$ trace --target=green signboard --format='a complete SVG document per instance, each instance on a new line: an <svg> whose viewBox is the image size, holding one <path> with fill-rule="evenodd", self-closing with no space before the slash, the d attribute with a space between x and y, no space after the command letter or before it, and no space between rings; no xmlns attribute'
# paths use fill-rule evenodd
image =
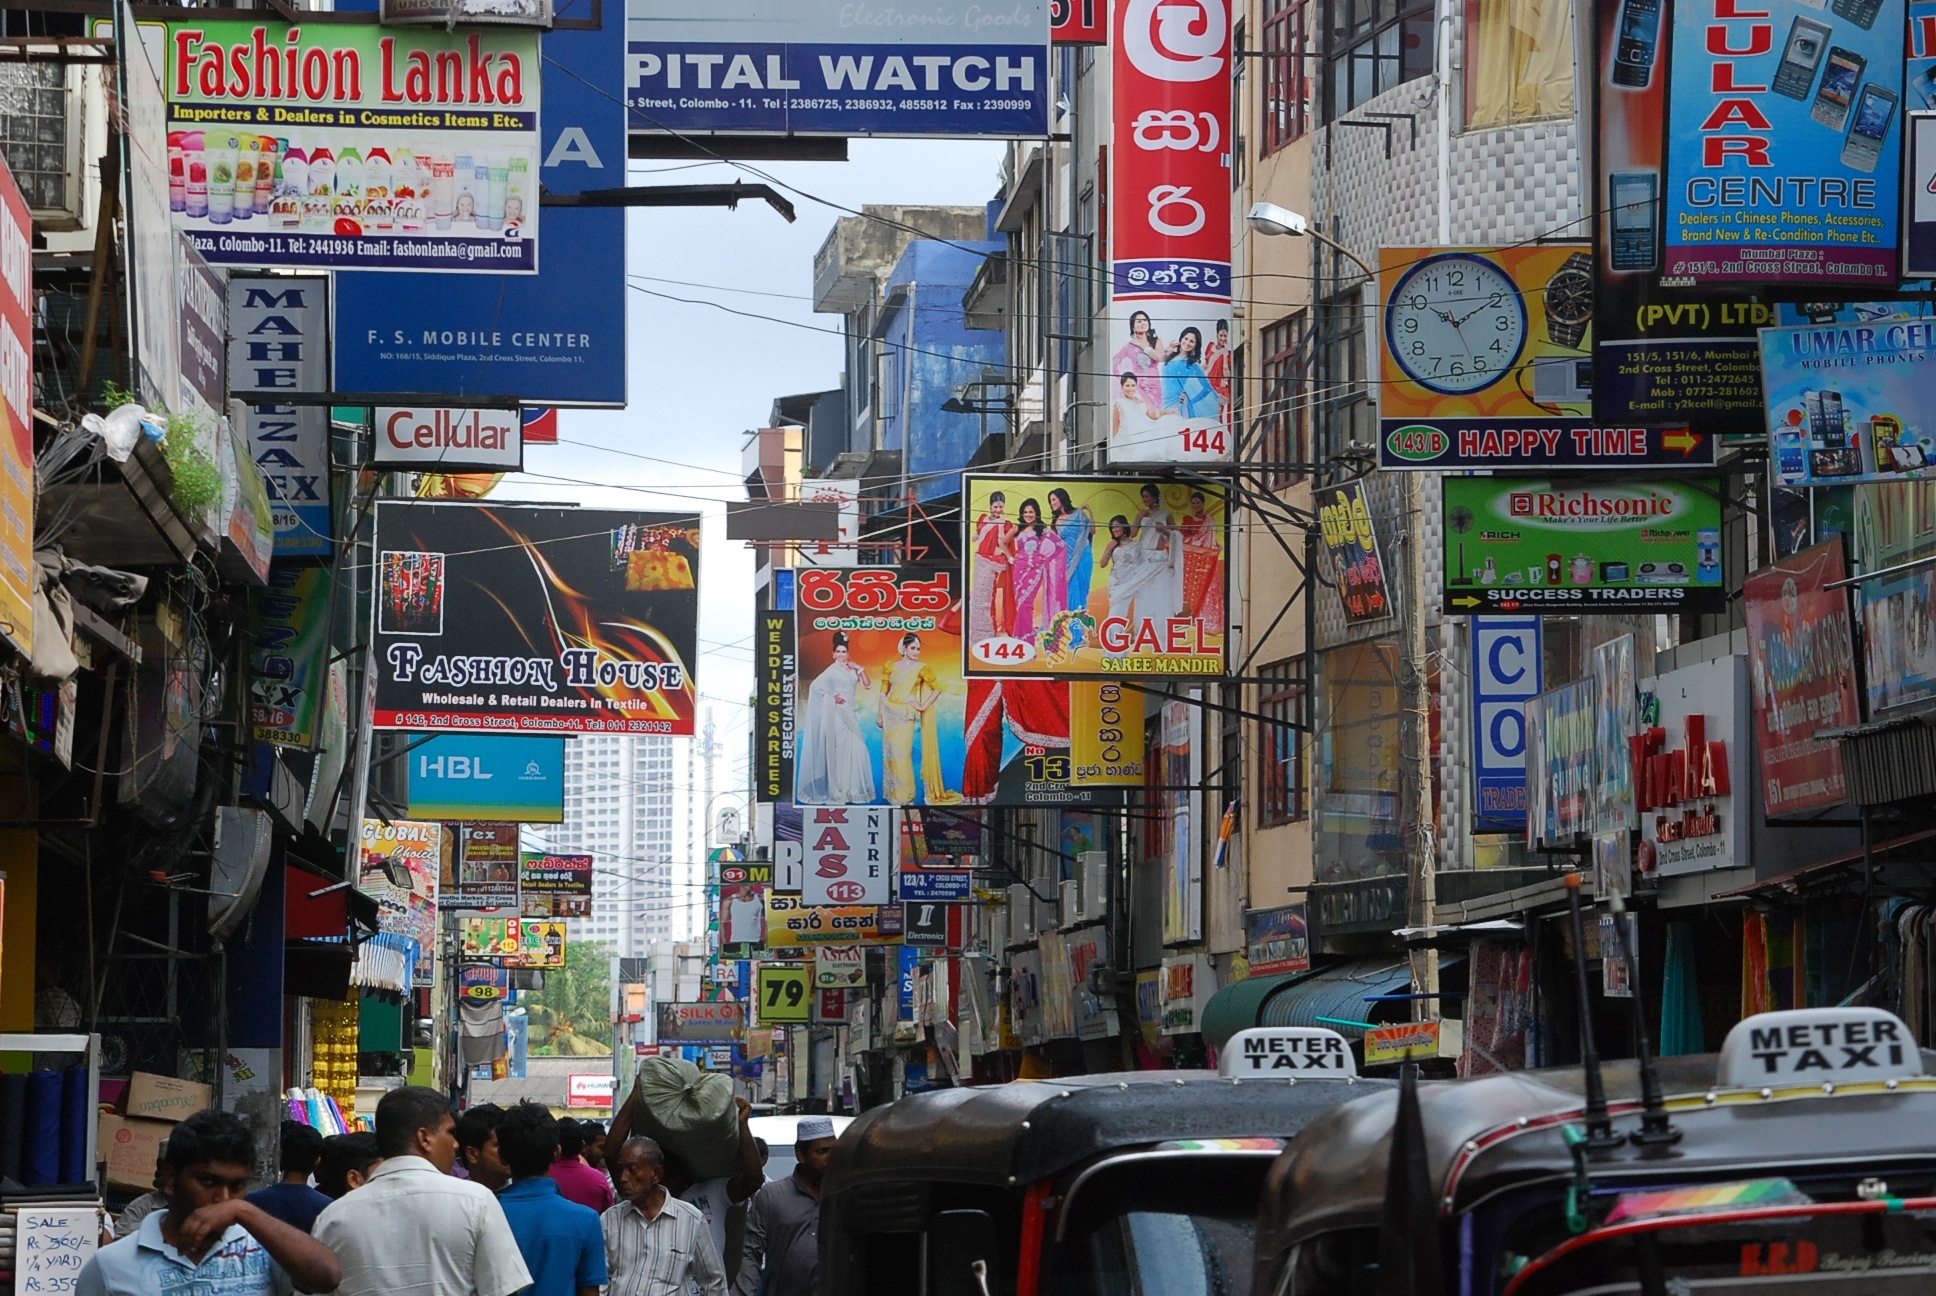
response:
<svg viewBox="0 0 1936 1296"><path fill-rule="evenodd" d="M1445 612L1457 614L1564 612L1718 612L1726 608L1721 544L1722 514L1718 483L1708 480L1646 479L1615 484L1489 477L1450 477L1443 479Z"/></svg>

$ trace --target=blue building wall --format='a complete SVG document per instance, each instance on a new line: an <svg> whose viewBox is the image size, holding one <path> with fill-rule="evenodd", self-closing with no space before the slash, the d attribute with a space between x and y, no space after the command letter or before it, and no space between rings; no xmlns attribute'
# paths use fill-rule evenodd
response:
<svg viewBox="0 0 1936 1296"><path fill-rule="evenodd" d="M910 495L922 502L959 492L961 470L980 445L984 421L991 435L1006 430L1003 414L948 413L941 408L958 387L1004 365L1005 332L966 327L963 298L985 258L1005 245L992 242L960 244L918 239L906 247L884 289L884 299L891 301L899 288L907 291L899 306L883 310L880 432L882 449L902 450Z"/></svg>

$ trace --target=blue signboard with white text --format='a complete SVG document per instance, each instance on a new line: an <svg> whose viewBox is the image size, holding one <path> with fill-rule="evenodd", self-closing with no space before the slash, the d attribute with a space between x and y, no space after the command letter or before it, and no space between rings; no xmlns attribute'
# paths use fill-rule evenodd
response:
<svg viewBox="0 0 1936 1296"><path fill-rule="evenodd" d="M1542 638L1538 617L1474 618L1469 626L1472 644L1474 832L1525 832L1527 803L1525 703L1542 691Z"/></svg>
<svg viewBox="0 0 1936 1296"><path fill-rule="evenodd" d="M1049 127L1049 0L1016 0L998 5L975 0L927 0L916 13L837 0L657 0L634 10L628 30L626 97L633 132L659 132L975 138L1046 135Z"/></svg>
<svg viewBox="0 0 1936 1296"><path fill-rule="evenodd" d="M553 207L544 212L546 248L536 276L499 277L343 272L336 275L335 386L341 391L426 393L459 398L510 396L526 404L568 407L623 407L626 402L625 213L623 209ZM626 186L624 6L621 0L557 0L556 25L542 36L541 184L545 192L559 195ZM375 9L374 0L348 0L335 8Z"/></svg>
<svg viewBox="0 0 1936 1296"><path fill-rule="evenodd" d="M412 819L435 821L526 822L558 823L563 821L565 737L488 734L446 734L428 738L414 734L406 756L408 775L407 808Z"/></svg>
<svg viewBox="0 0 1936 1296"><path fill-rule="evenodd" d="M1906 0L1761 0L1745 8L1727 0L1681 0L1674 8L1664 215L1662 276L1691 284L1780 284L1785 287L1838 284L1893 285L1897 269ZM1635 42L1634 61L1657 62L1653 43Z"/></svg>

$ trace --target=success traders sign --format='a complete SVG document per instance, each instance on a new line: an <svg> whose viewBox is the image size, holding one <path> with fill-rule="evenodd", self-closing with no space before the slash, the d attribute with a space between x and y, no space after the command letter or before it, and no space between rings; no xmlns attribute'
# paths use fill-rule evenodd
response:
<svg viewBox="0 0 1936 1296"><path fill-rule="evenodd" d="M1444 482L1446 592L1444 610L1456 614L1552 611L1719 611L1725 607L1721 545L1721 508L1716 489L1695 482L1631 481L1608 486L1548 480L1447 477Z"/></svg>
<svg viewBox="0 0 1936 1296"><path fill-rule="evenodd" d="M439 732L637 733L687 735L693 733L699 531L697 517L548 507L404 502L377 505L374 655L376 675L374 727Z"/></svg>
<svg viewBox="0 0 1936 1296"><path fill-rule="evenodd" d="M314 25L214 19L167 23L165 68L171 208L175 225L210 264L506 274L537 271L540 58L537 32L498 31L457 33L336 23Z"/></svg>

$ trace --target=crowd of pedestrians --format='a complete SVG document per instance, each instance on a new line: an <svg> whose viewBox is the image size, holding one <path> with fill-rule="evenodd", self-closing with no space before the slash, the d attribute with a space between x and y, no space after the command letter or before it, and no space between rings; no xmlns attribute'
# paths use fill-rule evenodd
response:
<svg viewBox="0 0 1936 1296"><path fill-rule="evenodd" d="M177 1125L161 1151L154 1188L117 1216L112 1236L78 1275L75 1296L144 1296L190 1288L199 1296L288 1296L293 1291L351 1296L518 1296L815 1296L819 1188L835 1145L834 1127L825 1116L799 1119L794 1174L770 1183L764 1176L765 1146L750 1133L750 1105L740 1100L740 1162L735 1175L699 1181L651 1138L620 1136L614 1147L601 1125L559 1118L528 1100L508 1109L482 1103L455 1117L444 1094L407 1086L387 1093L376 1107L373 1132L324 1137L296 1121L281 1126L278 1181L249 1192L257 1151L252 1130L234 1114L202 1111Z"/></svg>

